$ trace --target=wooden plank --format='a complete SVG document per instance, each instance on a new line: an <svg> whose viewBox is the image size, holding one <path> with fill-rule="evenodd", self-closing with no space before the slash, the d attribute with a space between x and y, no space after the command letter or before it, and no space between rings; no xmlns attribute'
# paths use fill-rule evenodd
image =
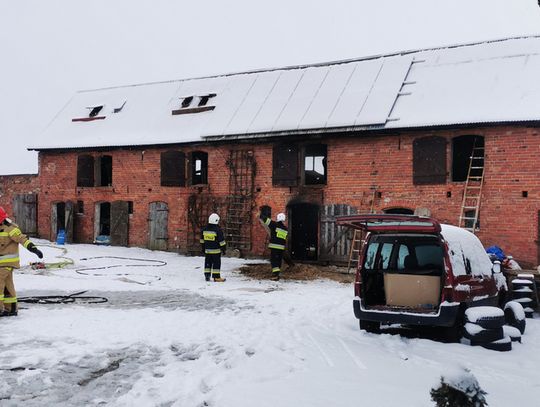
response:
<svg viewBox="0 0 540 407"><path fill-rule="evenodd" d="M129 226L129 203L126 201L114 201L111 205L111 245L118 246L128 246Z"/></svg>
<svg viewBox="0 0 540 407"><path fill-rule="evenodd" d="M73 233L74 227L73 229L74 221L73 223L74 215L74 207L73 202L69 201L67 201L65 205L65 222L64 226L65 234L65 242L68 243L72 243L73 241Z"/></svg>

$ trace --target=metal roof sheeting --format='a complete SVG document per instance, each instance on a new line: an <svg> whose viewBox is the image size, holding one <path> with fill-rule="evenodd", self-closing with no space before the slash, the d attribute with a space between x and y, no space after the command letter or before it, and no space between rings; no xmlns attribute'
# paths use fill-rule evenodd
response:
<svg viewBox="0 0 540 407"><path fill-rule="evenodd" d="M320 131L344 128L399 128L462 124L540 120L540 36L533 36L367 58L356 60L165 82L127 86L78 92L47 128L37 145L30 147L35 150L62 148L126 146L197 142L209 138L238 137L300 131ZM183 97L207 95L211 93L217 94L207 102L216 109L203 112L173 115L172 111L180 108ZM89 107L104 105L98 116L106 116L103 120L75 122L71 119L88 117ZM197 106L198 98L194 98L191 108ZM114 112L125 102L120 112Z"/></svg>

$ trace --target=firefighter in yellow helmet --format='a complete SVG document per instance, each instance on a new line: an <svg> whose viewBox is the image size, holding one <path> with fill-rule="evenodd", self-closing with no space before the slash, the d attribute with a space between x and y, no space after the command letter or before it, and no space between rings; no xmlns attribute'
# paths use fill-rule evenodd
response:
<svg viewBox="0 0 540 407"><path fill-rule="evenodd" d="M21 231L18 226L9 219L4 209L0 206L0 317L17 315L17 300L16 293L13 281L13 268L20 268L19 255L19 243L27 249L37 255L40 259L43 258L43 254Z"/></svg>

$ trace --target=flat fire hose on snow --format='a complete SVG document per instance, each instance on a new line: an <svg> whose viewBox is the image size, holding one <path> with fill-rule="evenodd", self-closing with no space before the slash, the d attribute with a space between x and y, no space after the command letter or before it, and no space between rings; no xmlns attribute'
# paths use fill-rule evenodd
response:
<svg viewBox="0 0 540 407"><path fill-rule="evenodd" d="M16 302L22 303L43 304L66 304L70 303L87 304L95 304L108 302L108 299L106 297L96 296L84 296L80 295L87 292L86 290L68 295L35 296L19 297Z"/></svg>

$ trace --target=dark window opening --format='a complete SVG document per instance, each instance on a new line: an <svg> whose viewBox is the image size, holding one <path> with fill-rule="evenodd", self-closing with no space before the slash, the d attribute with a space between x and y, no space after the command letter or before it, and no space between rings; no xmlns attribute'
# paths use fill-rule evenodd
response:
<svg viewBox="0 0 540 407"><path fill-rule="evenodd" d="M412 215L414 214L414 210L407 208L401 207L397 207L395 208L390 208L383 210L384 213L389 214L403 214Z"/></svg>
<svg viewBox="0 0 540 407"><path fill-rule="evenodd" d="M216 94L207 94L209 95L200 96L200 99L198 105L199 107L206 106L210 98L212 98L216 96Z"/></svg>
<svg viewBox="0 0 540 407"><path fill-rule="evenodd" d="M77 201L76 212L78 214L84 214L84 202L80 200Z"/></svg>
<svg viewBox="0 0 540 407"><path fill-rule="evenodd" d="M471 177L478 176L482 176L484 164L484 138L481 136L462 136L452 139L452 181L457 182L466 182L469 171L469 167L471 167Z"/></svg>
<svg viewBox="0 0 540 407"><path fill-rule="evenodd" d="M313 185L326 184L326 176L327 146L322 144L317 144L315 145L307 145L305 148L304 171L304 181L305 185Z"/></svg>
<svg viewBox="0 0 540 407"><path fill-rule="evenodd" d="M474 219L476 211L476 210L472 209L474 210L468 210L464 212L464 227L470 229L472 229L474 224L474 229L479 231L480 227L480 217L479 213L475 224Z"/></svg>
<svg viewBox="0 0 540 407"><path fill-rule="evenodd" d="M413 141L413 184L417 185L432 184L442 184L446 183L446 140L441 137L425 137L416 139Z"/></svg>
<svg viewBox="0 0 540 407"><path fill-rule="evenodd" d="M96 165L96 186L112 186L112 156L106 155L98 157L98 165Z"/></svg>
<svg viewBox="0 0 540 407"><path fill-rule="evenodd" d="M98 115L103 108L103 106L96 106L90 109L89 117L94 117Z"/></svg>
<svg viewBox="0 0 540 407"><path fill-rule="evenodd" d="M295 145L275 145L273 149L273 172L272 177L274 186L296 186L298 183L298 147Z"/></svg>
<svg viewBox="0 0 540 407"><path fill-rule="evenodd" d="M193 100L193 96L188 96L190 97L185 97L182 102L181 106L182 108L186 108L190 106L190 105Z"/></svg>
<svg viewBox="0 0 540 407"><path fill-rule="evenodd" d="M527 198L528 196L528 191L522 191L522 196L523 198Z"/></svg>
<svg viewBox="0 0 540 407"><path fill-rule="evenodd" d="M270 206L266 205L260 207L260 214L265 218L270 218L271 220L272 214L272 210Z"/></svg>
<svg viewBox="0 0 540 407"><path fill-rule="evenodd" d="M207 184L208 162L208 154L205 152L196 151L191 153L191 158L190 162L191 168L191 185L203 184Z"/></svg>
<svg viewBox="0 0 540 407"><path fill-rule="evenodd" d="M185 156L184 152L178 151L167 151L162 153L161 154L161 186L185 186Z"/></svg>
<svg viewBox="0 0 540 407"><path fill-rule="evenodd" d="M89 155L82 155L78 156L77 165L77 187L94 187L94 158Z"/></svg>
<svg viewBox="0 0 540 407"><path fill-rule="evenodd" d="M128 203L128 214L133 214L133 201L127 201Z"/></svg>

